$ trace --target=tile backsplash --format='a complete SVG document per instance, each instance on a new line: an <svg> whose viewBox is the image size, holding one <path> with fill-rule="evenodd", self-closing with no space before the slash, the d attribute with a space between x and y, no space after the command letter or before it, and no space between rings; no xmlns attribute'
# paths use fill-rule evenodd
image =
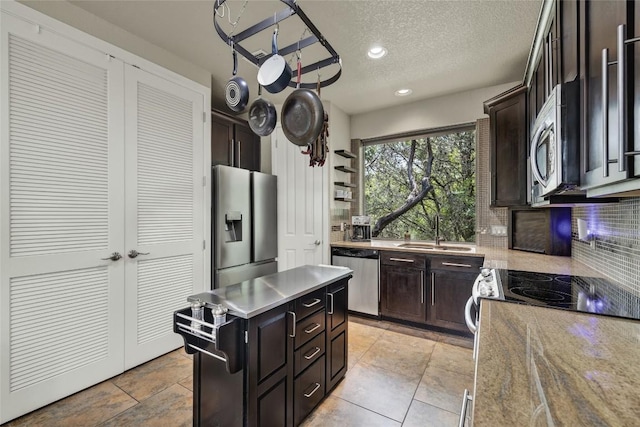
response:
<svg viewBox="0 0 640 427"><path fill-rule="evenodd" d="M508 248L508 235L493 235L491 230L498 226L506 227L508 220L508 208L490 208L490 185L491 181L490 170L490 130L489 132L490 121L487 117L476 121L476 244L480 246L503 248Z"/></svg>
<svg viewBox="0 0 640 427"><path fill-rule="evenodd" d="M640 262L640 196L635 198L621 199L620 203L601 205L580 206L572 208L572 257L607 276L624 288L636 295L640 295L640 270L638 266ZM587 223L587 227L594 236L595 241L594 245L578 239L577 219L584 219Z"/></svg>

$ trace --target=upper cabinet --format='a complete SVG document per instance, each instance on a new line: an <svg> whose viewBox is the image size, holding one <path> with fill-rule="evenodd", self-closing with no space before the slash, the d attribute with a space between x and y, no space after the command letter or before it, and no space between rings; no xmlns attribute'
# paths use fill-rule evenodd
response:
<svg viewBox="0 0 640 427"><path fill-rule="evenodd" d="M640 174L640 132L636 123L640 123L640 54L638 44L628 41L640 34L640 23L638 17L640 6L637 2L613 1L581 1L579 5L580 13L580 33L581 59L580 76L583 86L581 103L583 107L581 125L583 137L581 187L587 190L588 197L611 195L630 196L640 194L640 180L636 179Z"/></svg>
<svg viewBox="0 0 640 427"><path fill-rule="evenodd" d="M260 157L261 143L260 137L252 132L247 122L218 112L212 112L211 128L211 141L212 165L220 164L230 166L237 167L254 171L260 171L261 155Z"/></svg>
<svg viewBox="0 0 640 427"><path fill-rule="evenodd" d="M527 165L526 167L528 134L527 127L527 94L525 86L519 86L485 102L484 106L485 112L490 116L490 128L491 206L496 207L522 206L527 204Z"/></svg>

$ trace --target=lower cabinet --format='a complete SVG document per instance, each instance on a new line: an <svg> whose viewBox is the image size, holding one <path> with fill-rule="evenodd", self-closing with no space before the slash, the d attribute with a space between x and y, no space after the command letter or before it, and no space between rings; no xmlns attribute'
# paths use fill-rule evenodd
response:
<svg viewBox="0 0 640 427"><path fill-rule="evenodd" d="M388 317L421 323L426 322L427 317L425 299L426 257L420 254L393 252L380 252L380 289L381 315Z"/></svg>
<svg viewBox="0 0 640 427"><path fill-rule="evenodd" d="M484 257L437 255L429 256L415 253L393 252L380 252L380 296L382 316L462 332L468 332L464 317L464 307L471 294L472 286L484 261Z"/></svg>
<svg viewBox="0 0 640 427"><path fill-rule="evenodd" d="M470 257L431 257L429 261L430 265L430 297L427 323L432 325L462 332L469 332L465 322L464 309L465 305L471 294L472 285L477 277L484 258Z"/></svg>
<svg viewBox="0 0 640 427"><path fill-rule="evenodd" d="M218 360L213 353L209 355L198 352L194 355L194 426L266 426L283 427L299 425L329 392L344 376L347 370L348 320L348 279L344 279L244 321L246 326L241 332L246 334L244 340L244 367L242 371L230 374L223 360Z"/></svg>

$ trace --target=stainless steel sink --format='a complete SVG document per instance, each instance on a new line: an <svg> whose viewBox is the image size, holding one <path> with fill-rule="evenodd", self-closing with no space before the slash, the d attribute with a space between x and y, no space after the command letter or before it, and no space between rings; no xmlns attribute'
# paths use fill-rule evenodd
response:
<svg viewBox="0 0 640 427"><path fill-rule="evenodd" d="M449 251L466 252L474 250L472 247L461 246L457 246L437 245L430 243L420 243L417 242L413 243L405 243L397 245L401 248L414 249L430 250L445 251Z"/></svg>

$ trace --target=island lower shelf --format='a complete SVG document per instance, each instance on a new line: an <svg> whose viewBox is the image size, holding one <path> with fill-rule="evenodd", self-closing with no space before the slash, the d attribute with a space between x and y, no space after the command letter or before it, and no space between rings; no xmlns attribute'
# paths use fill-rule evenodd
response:
<svg viewBox="0 0 640 427"><path fill-rule="evenodd" d="M185 340L185 351L194 353L193 398L193 414L194 426L222 425L227 426L258 426L262 425L297 426L335 386L345 375L348 364L348 284L351 270L313 266L313 276L326 272L336 280L321 278L319 286L307 284L307 290L289 288L285 285L277 292L284 295L282 304L269 303L268 308L245 318L229 313L227 321L205 339L193 344L196 332L184 327L181 334ZM228 298L237 290L249 291L247 282L229 290L223 298ZM230 351L232 339L229 335L237 327L237 351ZM291 279L303 276L309 271L290 271L284 275ZM229 357L240 357L240 364L235 364ZM279 278L270 276L271 285ZM189 320L178 317L183 324ZM293 299L287 298L292 294L297 296ZM226 290L214 290L221 294ZM206 325L203 330L208 333Z"/></svg>

